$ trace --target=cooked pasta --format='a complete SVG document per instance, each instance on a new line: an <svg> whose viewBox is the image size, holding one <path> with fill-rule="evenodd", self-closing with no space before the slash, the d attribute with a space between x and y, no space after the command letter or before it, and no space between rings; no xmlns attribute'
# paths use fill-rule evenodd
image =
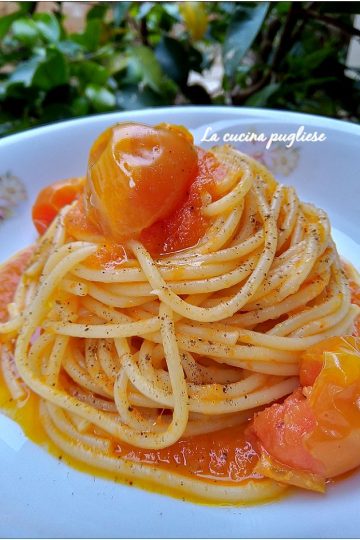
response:
<svg viewBox="0 0 360 540"><path fill-rule="evenodd" d="M47 230L37 241L31 260L22 275L13 300L8 306L9 318L0 325L2 372L12 398L22 402L27 388L40 397L40 420L50 439L71 457L130 479L142 479L204 500L220 502L246 502L274 497L284 489L283 483L258 475L239 483L224 479L208 481L194 474L187 475L140 459L115 454L117 445L155 452L168 448L182 440L243 425L260 409L289 395L299 386L299 363L305 350L328 338L352 333L359 308L352 303L349 286L331 235L329 222L325 212L299 200L293 188L279 184L262 164L228 146L211 149L212 158L217 160L225 174L214 180L211 190L202 192L200 212L207 224L197 243L176 251L157 253L149 248L138 234L121 242L123 256L115 262L104 264L97 258L102 249L109 253L109 232L75 229L73 216L79 209L80 199L61 209Z"/></svg>

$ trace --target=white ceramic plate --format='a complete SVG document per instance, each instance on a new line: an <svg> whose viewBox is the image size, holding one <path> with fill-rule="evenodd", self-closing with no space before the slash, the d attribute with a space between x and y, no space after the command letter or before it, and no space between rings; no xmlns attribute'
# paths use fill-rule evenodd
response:
<svg viewBox="0 0 360 540"><path fill-rule="evenodd" d="M26 439L17 425L0 414L0 536L19 537L243 537L357 537L360 529L359 497L360 477L359 473L329 488L325 496L309 493L297 493L279 502L251 507L215 507L196 505L121 485L80 473L66 466ZM164 121L183 124L192 130L198 143L209 125L222 137L225 132L239 133L256 132L269 136L273 132L290 134L303 125L307 132L324 132L326 141L314 143L296 142L292 148L284 151L284 145L272 145L268 152L261 143L236 145L266 162L281 181L294 185L302 199L317 204L329 213L333 226L333 233L343 256L360 268L360 126L313 116L277 111L215 107L188 107L119 113L87 118L48 126L0 140L0 178L6 171L18 177L19 181L0 179L0 216L12 215L0 223L0 261L4 260L14 252L32 242L36 236L30 220L31 205L40 188L54 180L85 173L88 150L92 142L103 129L116 122L134 120L152 124ZM24 193L21 181L25 186L28 198L22 201ZM15 193L8 190L8 186L16 186Z"/></svg>

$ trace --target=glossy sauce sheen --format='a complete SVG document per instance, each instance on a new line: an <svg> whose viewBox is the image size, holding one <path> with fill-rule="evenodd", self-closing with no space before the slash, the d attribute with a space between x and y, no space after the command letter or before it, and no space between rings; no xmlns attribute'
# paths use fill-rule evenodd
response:
<svg viewBox="0 0 360 540"><path fill-rule="evenodd" d="M185 200L189 189L198 175L199 167L197 150L193 143L192 135L183 127L163 124L153 127L130 122L115 125L100 135L90 150L88 171L85 189L85 204L88 219L97 225L105 236L119 242L139 237L142 231L156 222L172 216Z"/></svg>
<svg viewBox="0 0 360 540"><path fill-rule="evenodd" d="M155 465L164 469L211 482L238 483L251 479L262 478L253 471L258 458L251 436L245 434L247 424L237 427L229 428L213 433L185 438L170 447L158 451L145 450L134 447L116 440L112 440L113 456L120 456L133 461ZM46 447L51 453L59 458L63 459L62 453L47 437L39 421L39 397L29 390L27 398L20 406L12 400L5 384L0 369L0 407L23 428L26 435L33 441ZM6 305L12 298L22 272L29 258L31 250L27 250L17 255L8 263L0 267L0 305L1 321L7 320ZM65 460L73 467L86 472L115 480L126 481L102 470L84 464L64 455ZM151 490L161 491L162 490L150 484L138 484ZM64 377L62 383L67 384Z"/></svg>
<svg viewBox="0 0 360 540"><path fill-rule="evenodd" d="M352 271L351 266L345 263L344 266L345 271L349 276L350 277L349 282L351 293L352 298L352 302L360 306L360 284L356 280L352 278ZM360 337L360 316L358 316L356 320L355 326L355 330L353 334L355 336Z"/></svg>
<svg viewBox="0 0 360 540"><path fill-rule="evenodd" d="M247 429L248 422L241 426L229 428L213 433L185 438L170 447L155 451L140 449L115 440L112 441L112 452L114 456L121 456L129 460L157 466L166 470L210 482L229 484L246 482L251 479L262 479L254 470L258 460L258 454L256 448L256 443ZM0 369L0 407L5 412L21 426L28 437L35 442L44 446L59 459L65 459L70 465L79 470L95 475L130 484L135 484L150 490L162 492L158 486L147 483L128 481L115 475L85 464L67 456L63 456L61 451L49 440L39 421L39 397L29 390L26 400L19 405L12 400L5 384ZM32 252L30 248L16 255L7 263L0 267L0 322L7 319L7 305L12 299L19 280ZM358 289L353 284L352 289L354 302L359 304ZM171 494L175 496L181 496L175 491ZM66 385L66 379L61 380ZM198 502L203 502L194 498Z"/></svg>
<svg viewBox="0 0 360 540"><path fill-rule="evenodd" d="M221 179L226 172L213 155L197 148L197 155L198 171L189 185L184 198L182 198L178 206L170 216L157 221L150 226L145 228L139 233L141 241L152 256L156 257L160 255L176 252L196 245L207 229L209 224L208 219L201 214L202 197L209 193L216 199L216 192L215 181ZM114 261L118 264L123 263L126 258L125 250L121 242L109 241L109 236L105 237L102 230L96 225L94 221L88 218L83 198L80 196L78 200L65 218L65 224L68 234L79 240L90 240L94 238L105 246L103 250L86 263L94 267L106 267L107 263ZM113 257L112 252L122 252L123 258ZM161 199L162 194L160 190L156 194L156 199ZM138 211L141 215L141 202L139 198L138 205Z"/></svg>
<svg viewBox="0 0 360 540"><path fill-rule="evenodd" d="M250 437L245 435L243 426L224 429L214 433L180 439L177 443L167 448L155 451L139 449L122 444L116 444L115 453L129 460L155 465L188 476L194 475L203 479L230 482L242 482L247 479L261 477L253 471L257 461L258 457Z"/></svg>
<svg viewBox="0 0 360 540"><path fill-rule="evenodd" d="M14 293L23 271L28 262L32 252L32 248L27 248L16 255L5 264L0 266L0 323L6 320L8 316L7 306L13 299Z"/></svg>
<svg viewBox="0 0 360 540"><path fill-rule="evenodd" d="M196 177L188 190L186 198L179 208L168 218L157 222L153 225L142 232L140 238L145 246L153 256L180 251L189 247L195 246L207 230L209 222L201 212L202 201L202 197L207 191L216 199L215 184L215 180L221 179L224 174L223 168L212 154L206 152L197 148L198 156L198 172Z"/></svg>

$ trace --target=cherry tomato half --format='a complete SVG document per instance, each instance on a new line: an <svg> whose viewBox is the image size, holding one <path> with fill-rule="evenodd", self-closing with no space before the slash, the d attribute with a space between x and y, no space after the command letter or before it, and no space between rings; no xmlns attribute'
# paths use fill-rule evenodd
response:
<svg viewBox="0 0 360 540"><path fill-rule="evenodd" d="M38 195L32 210L32 216L33 222L39 234L43 234L61 209L75 200L83 191L85 180L83 177L75 177L56 182L44 188Z"/></svg>

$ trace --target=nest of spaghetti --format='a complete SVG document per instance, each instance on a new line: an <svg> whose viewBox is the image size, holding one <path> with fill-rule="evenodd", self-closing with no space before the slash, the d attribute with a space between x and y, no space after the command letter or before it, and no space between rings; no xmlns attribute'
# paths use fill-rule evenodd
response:
<svg viewBox="0 0 360 540"><path fill-rule="evenodd" d="M161 485L205 496L208 500L247 501L274 496L283 490L283 485L268 479L255 478L241 487L230 482L207 484L200 479L173 475L153 465L114 455L115 444L122 443L145 450L157 451L171 446L181 439L237 426L247 421L262 407L282 399L298 387L299 362L303 351L328 337L351 333L358 310L351 302L350 291L331 235L327 214L311 205L300 202L294 189L278 184L269 171L258 162L228 146L221 146L210 151L227 172L216 184L215 196L207 193L202 197L201 212L206 218L206 230L195 246L154 257L137 238L123 244L123 256L116 264L101 264L97 254L109 248L98 236L77 237L69 223L69 215L79 203L64 207L35 246L31 260L20 281L7 322L1 325L3 371L14 398L22 401L27 387L40 396L40 419L50 438L67 453L82 461L119 473L128 478L149 478Z"/></svg>

